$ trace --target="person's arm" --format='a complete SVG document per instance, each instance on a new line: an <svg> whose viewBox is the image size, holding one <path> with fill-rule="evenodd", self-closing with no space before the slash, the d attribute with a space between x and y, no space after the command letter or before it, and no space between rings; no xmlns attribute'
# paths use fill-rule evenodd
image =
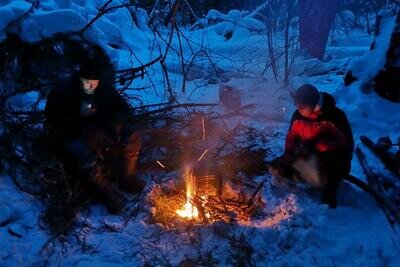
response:
<svg viewBox="0 0 400 267"><path fill-rule="evenodd" d="M79 131L80 125L78 119L76 115L75 107L75 103L70 95L63 93L69 88L56 88L51 90L47 98L45 108L45 114L47 127L55 130L65 132L65 133Z"/></svg>
<svg viewBox="0 0 400 267"><path fill-rule="evenodd" d="M351 127L348 119L346 115L342 110L338 109L337 116L338 121L336 124L338 128L344 135L346 137L348 149L351 154L354 150L354 139Z"/></svg>
<svg viewBox="0 0 400 267"><path fill-rule="evenodd" d="M343 149L346 146L347 142L345 135L336 127L334 123L325 121L324 122L319 123L317 136L315 142L315 149L320 152L335 151Z"/></svg>
<svg viewBox="0 0 400 267"><path fill-rule="evenodd" d="M128 117L129 113L129 106L126 100L114 89L109 89L108 93L104 96L105 98L105 104L101 111L101 115L99 117L107 133L113 136L118 136L122 133L124 125Z"/></svg>
<svg viewBox="0 0 400 267"><path fill-rule="evenodd" d="M299 117L300 116L298 111L295 111L292 116L289 128L285 141L285 154L293 154L298 146L300 142L300 137L297 130L297 125L296 121Z"/></svg>

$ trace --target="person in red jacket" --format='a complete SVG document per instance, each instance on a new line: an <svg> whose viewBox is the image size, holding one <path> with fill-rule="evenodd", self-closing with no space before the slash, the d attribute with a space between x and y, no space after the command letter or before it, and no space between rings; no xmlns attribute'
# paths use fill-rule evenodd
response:
<svg viewBox="0 0 400 267"><path fill-rule="evenodd" d="M283 156L274 161L271 165L270 169L273 175L280 176L296 176L307 181L312 186L322 188L322 193L321 202L328 204L330 208L335 208L337 204L336 195L341 181L350 171L351 167L351 163L354 147L354 141L352 131L346 115L342 110L337 107L335 100L330 94L323 92L319 92L313 85L305 84L297 89L293 94L293 98L296 110L293 114L285 142L285 151Z"/></svg>

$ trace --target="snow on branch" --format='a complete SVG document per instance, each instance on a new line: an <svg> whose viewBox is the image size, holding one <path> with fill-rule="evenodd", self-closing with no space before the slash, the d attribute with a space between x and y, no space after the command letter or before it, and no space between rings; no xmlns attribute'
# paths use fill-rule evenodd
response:
<svg viewBox="0 0 400 267"><path fill-rule="evenodd" d="M121 8L126 8L131 7L136 5L132 4L122 4L110 7L107 6L112 2L112 0L108 0L99 10L99 11L96 16L83 27L79 32L81 35L85 33L94 23L104 15L107 13L108 13L113 10Z"/></svg>

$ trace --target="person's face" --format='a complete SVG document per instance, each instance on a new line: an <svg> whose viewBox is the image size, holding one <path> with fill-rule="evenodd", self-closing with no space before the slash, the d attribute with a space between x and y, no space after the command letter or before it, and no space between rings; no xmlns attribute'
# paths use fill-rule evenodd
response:
<svg viewBox="0 0 400 267"><path fill-rule="evenodd" d="M98 86L99 82L99 80L88 79L84 78L80 78L81 83L81 87L83 91L87 94L94 94L94 93Z"/></svg>
<svg viewBox="0 0 400 267"><path fill-rule="evenodd" d="M304 117L309 118L313 118L314 116L313 111L314 113L314 107L309 105L300 104L296 104L296 107L300 114Z"/></svg>

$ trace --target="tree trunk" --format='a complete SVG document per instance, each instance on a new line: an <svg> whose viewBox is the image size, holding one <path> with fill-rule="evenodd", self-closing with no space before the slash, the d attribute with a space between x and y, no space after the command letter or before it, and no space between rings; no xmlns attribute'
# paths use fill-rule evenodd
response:
<svg viewBox="0 0 400 267"><path fill-rule="evenodd" d="M300 3L299 29L300 33L300 47L304 50L311 56L317 58L322 59L324 55L326 45L331 28L334 22L335 16L339 8L339 0L301 0Z"/></svg>

